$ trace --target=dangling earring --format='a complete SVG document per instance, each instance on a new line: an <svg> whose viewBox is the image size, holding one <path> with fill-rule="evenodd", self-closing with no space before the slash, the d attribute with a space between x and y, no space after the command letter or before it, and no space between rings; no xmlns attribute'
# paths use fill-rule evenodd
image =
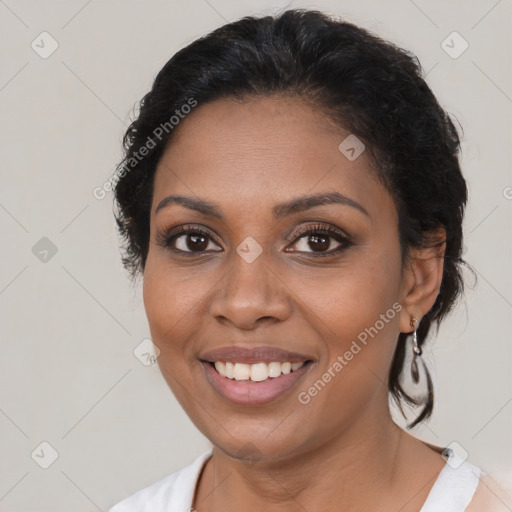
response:
<svg viewBox="0 0 512 512"><path fill-rule="evenodd" d="M417 327L415 327L416 321L417 320L415 317L411 317L410 325L414 328L413 335L413 350L414 354L411 366L411 375L414 383L418 385L419 379L419 373L418 369L417 358L422 355L422 350L420 346L419 348L417 337Z"/></svg>

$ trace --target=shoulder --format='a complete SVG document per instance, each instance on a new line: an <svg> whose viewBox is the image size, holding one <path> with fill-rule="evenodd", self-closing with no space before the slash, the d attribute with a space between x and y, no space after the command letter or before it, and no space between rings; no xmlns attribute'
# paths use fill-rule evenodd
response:
<svg viewBox="0 0 512 512"><path fill-rule="evenodd" d="M434 483L426 500L420 512L459 511L466 511L467 507L473 498L476 490L479 484L479 479L481 475L481 470L466 460L462 458L452 449L446 447L442 455L446 462Z"/></svg>
<svg viewBox="0 0 512 512"><path fill-rule="evenodd" d="M204 464L211 455L211 449L198 457L194 462L149 486L138 491L119 502L110 508L107 512L154 512L157 510L163 512L174 510L188 510L190 507L198 478Z"/></svg>
<svg viewBox="0 0 512 512"><path fill-rule="evenodd" d="M506 489L491 476L482 472L478 486L473 497L465 512L510 512L512 509L512 488Z"/></svg>

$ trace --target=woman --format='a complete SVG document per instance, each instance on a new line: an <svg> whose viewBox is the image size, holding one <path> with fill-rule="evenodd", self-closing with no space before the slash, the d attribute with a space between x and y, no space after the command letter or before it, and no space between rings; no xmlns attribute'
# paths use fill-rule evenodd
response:
<svg viewBox="0 0 512 512"><path fill-rule="evenodd" d="M153 510L215 512L229 510L301 511L368 510L412 512L477 510L492 495L481 482L482 471L449 449L424 443L396 425L389 414L388 397L419 410L409 429L430 418L433 406L432 381L422 361L422 347L434 324L439 324L462 292L462 220L468 192L458 162L459 139L456 129L423 80L419 63L411 54L355 26L314 11L289 10L276 17L248 18L226 25L182 49L161 69L125 137L125 157L120 166L115 190L117 223L125 242L124 264L134 277L142 273L144 303L162 374L187 414L214 446L189 466L118 503L110 512ZM416 384L425 391L421 396L409 390Z"/></svg>

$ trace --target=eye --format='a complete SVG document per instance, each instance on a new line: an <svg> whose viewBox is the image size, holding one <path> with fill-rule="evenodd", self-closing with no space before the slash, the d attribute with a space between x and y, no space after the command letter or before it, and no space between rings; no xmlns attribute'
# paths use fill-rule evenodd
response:
<svg viewBox="0 0 512 512"><path fill-rule="evenodd" d="M299 252L309 253L315 257L329 256L339 253L353 244L349 236L339 230L324 224L318 224L301 229L288 238L294 240ZM170 229L158 234L156 244L176 253L187 255L197 255L207 252L221 252L223 249L212 249L212 247L219 244L217 236L213 233L200 227L186 225ZM333 241L339 245L332 249ZM295 252L287 249L286 252Z"/></svg>
<svg viewBox="0 0 512 512"><path fill-rule="evenodd" d="M299 233L294 233L292 239L297 240L298 252L304 252L309 253L315 257L330 256L339 253L353 244L349 236L338 230L328 225L320 224L309 226L299 231ZM339 245L332 249L333 240Z"/></svg>
<svg viewBox="0 0 512 512"><path fill-rule="evenodd" d="M217 240L216 235L202 228L187 225L168 230L158 234L156 244L174 252L189 254L196 254L206 252L219 252L223 250L211 250L212 243Z"/></svg>

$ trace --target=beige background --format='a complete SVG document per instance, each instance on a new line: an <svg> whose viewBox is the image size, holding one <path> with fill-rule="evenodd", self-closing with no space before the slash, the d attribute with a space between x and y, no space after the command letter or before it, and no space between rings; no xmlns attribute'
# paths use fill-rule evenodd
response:
<svg viewBox="0 0 512 512"><path fill-rule="evenodd" d="M133 290L121 266L110 193L102 200L94 199L93 189L106 183L121 155L121 138L133 106L149 88L156 73L176 50L221 24L251 13L269 13L285 6L287 2L216 0L160 1L123 0L54 1L0 0L0 27L1 187L0 194L1 258L0 291L1 324L0 391L0 511L103 511L122 498L188 464L210 445L188 420L166 386L155 365L145 367L132 352L149 335L140 288ZM436 409L430 424L416 429L416 435L443 447L455 441L468 452L470 462L512 481L511 288L511 232L512 178L510 172L511 108L511 2L506 0L454 1L397 0L384 2L335 0L312 3L294 1L291 6L315 7L338 14L416 52L428 74L428 81L442 103L464 126L463 164L471 195L465 223L466 257L476 270L480 281L473 291L470 278L465 298L426 352L436 390ZM460 58L452 59L440 45L455 30L470 44ZM48 51L51 41L37 36L46 30L59 46L46 60L31 48L32 40ZM50 461L52 450L41 442L47 441L59 456L46 470L39 466ZM43 253L49 246L49 238L58 252Z"/></svg>

